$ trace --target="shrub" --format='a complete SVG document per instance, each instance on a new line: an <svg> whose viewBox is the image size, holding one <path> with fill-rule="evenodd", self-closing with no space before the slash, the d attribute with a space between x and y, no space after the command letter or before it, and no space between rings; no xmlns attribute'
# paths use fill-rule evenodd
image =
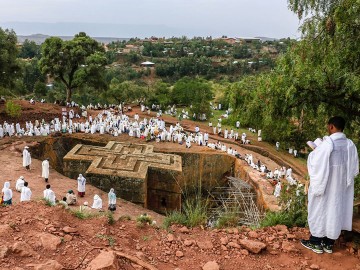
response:
<svg viewBox="0 0 360 270"><path fill-rule="evenodd" d="M282 224L292 228L294 226L303 227L307 226L307 215L306 196L303 191L303 185L295 186L289 186L288 189L286 185L285 185L282 190L280 198L280 203L282 207L282 210L278 212L268 212L265 217L261 223L261 226L265 227L268 226L274 226L280 224Z"/></svg>
<svg viewBox="0 0 360 270"><path fill-rule="evenodd" d="M72 214L76 217L80 219L87 219L92 218L98 216L98 214L91 213L86 211L76 210L70 210L71 214Z"/></svg>
<svg viewBox="0 0 360 270"><path fill-rule="evenodd" d="M137 224L140 226L142 226L146 224L151 225L153 221L152 217L148 215L146 213L141 215L135 220L137 220Z"/></svg>
<svg viewBox="0 0 360 270"><path fill-rule="evenodd" d="M115 240L112 236L100 234L99 234L95 236L101 239L106 239L108 242L109 246L112 246L110 247L114 246L115 242Z"/></svg>
<svg viewBox="0 0 360 270"><path fill-rule="evenodd" d="M128 215L122 215L124 216L120 216L118 219L118 221L126 221L127 219L127 221L131 220L131 217Z"/></svg>
<svg viewBox="0 0 360 270"><path fill-rule="evenodd" d="M113 225L115 223L115 219L114 216L112 212L108 212L107 214L108 222L109 225Z"/></svg>
<svg viewBox="0 0 360 270"><path fill-rule="evenodd" d="M230 212L226 213L225 211L217 220L216 223L216 227L219 228L234 227L238 226L239 222L239 217L237 213L235 212Z"/></svg>
<svg viewBox="0 0 360 270"><path fill-rule="evenodd" d="M164 221L164 227L167 228L173 224L179 224L184 225L189 227L193 227L205 224L208 217L207 212L207 206L204 200L203 201L200 194L193 199L186 199L183 205L182 212L176 211L169 213L166 217Z"/></svg>
<svg viewBox="0 0 360 270"><path fill-rule="evenodd" d="M163 224L164 227L167 228L171 226L173 224L180 224L185 225L186 223L186 216L182 213L178 211L175 211L168 213L165 218Z"/></svg>
<svg viewBox="0 0 360 270"><path fill-rule="evenodd" d="M17 104L12 101L7 101L6 104L5 110L8 115L12 117L19 117L21 114L21 106Z"/></svg>

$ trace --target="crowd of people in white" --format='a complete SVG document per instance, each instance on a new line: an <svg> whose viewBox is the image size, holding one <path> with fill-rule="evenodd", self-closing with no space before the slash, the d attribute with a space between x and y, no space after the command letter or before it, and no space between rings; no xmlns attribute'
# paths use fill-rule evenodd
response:
<svg viewBox="0 0 360 270"><path fill-rule="evenodd" d="M274 196L279 197L281 189L281 183L280 179L285 177L290 185L296 185L297 181L293 177L291 168L286 169L285 167L271 171L263 164L259 160L255 164L252 154L246 154L243 158L235 148L220 141L213 140L209 140L210 134L206 131L201 131L198 125L193 131L185 131L179 122L173 125L167 126L162 118L162 112L160 109L155 117L141 118L136 112L132 118L125 114L123 105L96 105L80 106L73 102L67 106L71 109L61 118L55 118L49 122L36 120L34 123L27 121L23 127L18 122L17 124L4 122L0 127L0 138L16 136L18 137L27 136L46 136L58 132L72 134L72 133L107 134L117 137L121 134L126 134L131 137L141 138L147 141L154 140L157 142L170 142L177 143L181 145L185 144L185 148L190 148L194 144L211 148L245 160L253 169L265 174L267 179L276 181ZM213 135L221 135L224 139L238 141L243 144L251 144L245 132L240 135L237 130L226 128L222 130L221 118L214 126L212 122L209 122L209 127L212 127ZM23 153L23 165L26 169L30 169L31 157L26 146ZM43 170L42 175L46 182L48 181L48 171L49 167L48 160L43 161ZM87 115L87 110L97 110L101 109L96 116ZM44 192L44 197L53 200L51 195L46 195L51 193L48 188ZM170 114L177 113L174 106L164 113ZM23 193L32 195L30 190L27 186ZM147 107L141 105L141 112L149 111ZM235 125L236 129L240 129L240 123L238 120ZM186 110L181 112L183 118L188 114ZM261 139L261 130L258 130L258 134L259 142ZM255 129L249 128L249 132L256 133ZM125 111L132 110L126 106ZM81 116L75 111L81 111ZM99 197L93 200L99 202ZM276 143L277 150L280 143ZM82 196L80 189L78 194ZM30 195L24 195L27 199ZM78 181L82 176L80 175ZM97 203L94 205L101 205Z"/></svg>

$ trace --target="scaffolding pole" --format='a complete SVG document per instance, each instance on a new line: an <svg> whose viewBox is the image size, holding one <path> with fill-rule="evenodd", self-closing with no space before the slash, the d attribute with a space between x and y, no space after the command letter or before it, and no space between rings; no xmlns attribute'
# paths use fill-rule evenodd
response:
<svg viewBox="0 0 360 270"><path fill-rule="evenodd" d="M230 213L236 215L239 219L238 225L259 226L261 221L263 217L262 211L260 211L256 203L256 194L252 186L244 181L238 178L232 177L227 177L228 181L228 187L217 187L211 192L212 202L212 206L210 209L210 213L212 217L216 220L225 214Z"/></svg>

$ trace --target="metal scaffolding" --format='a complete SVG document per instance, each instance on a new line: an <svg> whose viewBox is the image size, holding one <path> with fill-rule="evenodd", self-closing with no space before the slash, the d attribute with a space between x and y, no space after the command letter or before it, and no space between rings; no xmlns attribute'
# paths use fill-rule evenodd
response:
<svg viewBox="0 0 360 270"><path fill-rule="evenodd" d="M247 183L239 178L231 177L227 177L228 181L228 187L217 187L211 192L212 202L212 206L210 210L210 213L213 219L214 220L218 220L222 216L228 214L232 214L239 218L239 225L255 226L259 226L261 219L262 221L263 215L256 203L256 194L252 186Z"/></svg>

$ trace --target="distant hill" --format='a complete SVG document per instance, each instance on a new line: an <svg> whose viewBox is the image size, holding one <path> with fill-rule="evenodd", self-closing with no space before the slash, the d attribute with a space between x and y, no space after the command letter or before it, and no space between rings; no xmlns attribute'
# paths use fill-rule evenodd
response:
<svg viewBox="0 0 360 270"><path fill-rule="evenodd" d="M18 43L22 44L26 39L33 41L37 44L39 45L43 43L47 38L52 37L48 35L38 34L34 34L32 35L19 35L17 36L18 40ZM130 38L125 38L107 37L92 37L92 38L101 43L107 44L112 42L115 41L124 41L122 40L128 41L129 39ZM63 40L69 40L73 39L73 36L57 36Z"/></svg>

